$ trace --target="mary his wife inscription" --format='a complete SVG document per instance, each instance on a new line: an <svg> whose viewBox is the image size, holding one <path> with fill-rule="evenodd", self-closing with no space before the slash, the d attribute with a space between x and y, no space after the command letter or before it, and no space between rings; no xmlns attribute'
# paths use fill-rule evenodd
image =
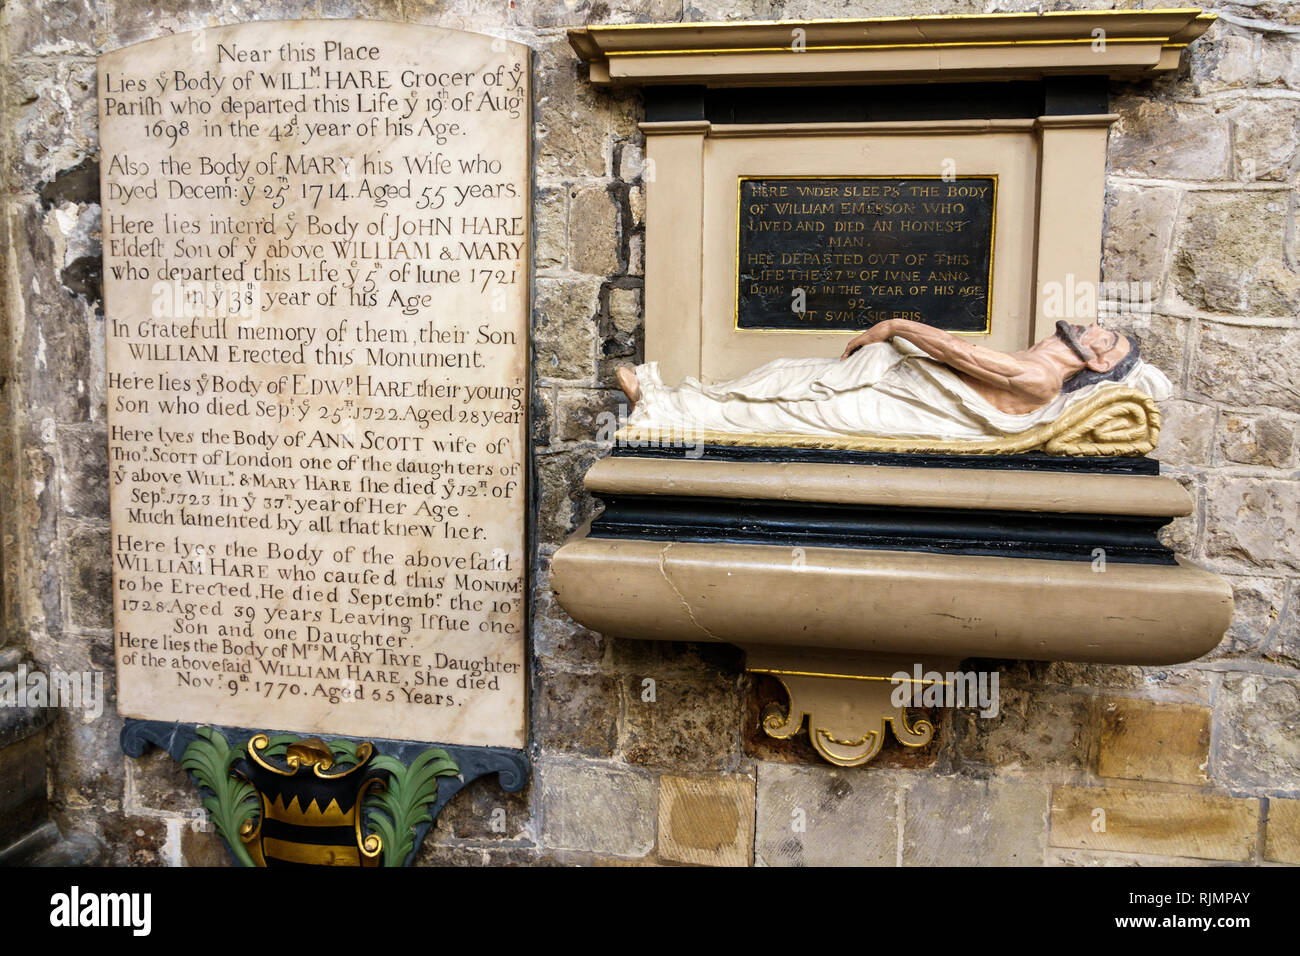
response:
<svg viewBox="0 0 1300 956"><path fill-rule="evenodd" d="M517 747L524 745L525 459L528 254L529 68L527 47L484 36L406 24L328 20L240 24L149 41L101 57L99 87L115 619L120 711L127 716L363 736Z"/></svg>

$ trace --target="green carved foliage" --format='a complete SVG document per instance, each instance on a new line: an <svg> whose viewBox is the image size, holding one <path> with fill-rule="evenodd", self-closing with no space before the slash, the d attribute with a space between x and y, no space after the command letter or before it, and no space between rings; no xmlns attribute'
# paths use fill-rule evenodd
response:
<svg viewBox="0 0 1300 956"><path fill-rule="evenodd" d="M443 749L431 748L424 751L407 767L393 757L379 754L372 762L372 767L390 772L387 787L368 794L365 806L369 828L382 839L384 867L402 867L414 850L414 827L433 821L427 809L437 801L438 777L459 775L459 767Z"/></svg>
<svg viewBox="0 0 1300 956"><path fill-rule="evenodd" d="M231 769L235 761L244 756L243 744L231 749L223 735L207 727L196 728L197 738L185 749L180 766L193 774L200 787L210 793L202 797L202 803L215 827L241 865L251 867L255 864L240 838L241 827L260 812L260 800L251 784L232 775Z"/></svg>

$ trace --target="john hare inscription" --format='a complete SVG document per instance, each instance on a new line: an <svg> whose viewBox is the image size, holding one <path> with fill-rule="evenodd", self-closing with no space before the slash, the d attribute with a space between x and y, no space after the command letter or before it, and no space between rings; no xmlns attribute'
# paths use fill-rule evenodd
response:
<svg viewBox="0 0 1300 956"><path fill-rule="evenodd" d="M120 709L125 716L518 748L524 744L525 457L528 271L529 64L526 46L430 27L358 21L288 21L227 26L136 44L101 57L99 80L115 622Z"/></svg>

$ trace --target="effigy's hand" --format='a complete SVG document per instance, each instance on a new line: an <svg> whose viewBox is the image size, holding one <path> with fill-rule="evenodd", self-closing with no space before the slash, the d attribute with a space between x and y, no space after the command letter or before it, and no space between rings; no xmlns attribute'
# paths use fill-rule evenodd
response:
<svg viewBox="0 0 1300 956"><path fill-rule="evenodd" d="M869 344L870 330L856 335L847 345L840 358L844 360L864 345Z"/></svg>
<svg viewBox="0 0 1300 956"><path fill-rule="evenodd" d="M891 320L886 320L876 324L869 329L857 335L848 343L841 356L841 360L846 359L864 345L884 341L892 335Z"/></svg>

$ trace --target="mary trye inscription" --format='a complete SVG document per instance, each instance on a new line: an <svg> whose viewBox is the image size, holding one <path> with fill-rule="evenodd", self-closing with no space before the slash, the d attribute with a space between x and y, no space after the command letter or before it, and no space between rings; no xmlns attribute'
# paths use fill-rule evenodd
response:
<svg viewBox="0 0 1300 956"><path fill-rule="evenodd" d="M99 93L115 610L120 709L125 716L481 745L524 745L524 542L529 140L528 49L518 44L439 28L361 21L326 20L239 24L141 43L100 58Z"/></svg>

